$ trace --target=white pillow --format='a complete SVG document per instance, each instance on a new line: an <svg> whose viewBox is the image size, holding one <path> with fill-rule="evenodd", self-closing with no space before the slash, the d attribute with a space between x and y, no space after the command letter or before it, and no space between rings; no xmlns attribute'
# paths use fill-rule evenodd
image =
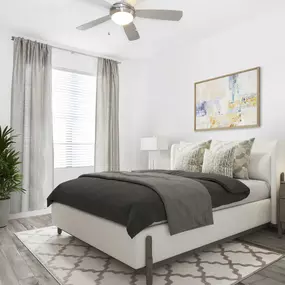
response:
<svg viewBox="0 0 285 285"><path fill-rule="evenodd" d="M271 182L271 157L269 154L259 153L252 153L250 158L249 171L249 178L252 179L265 181L270 184Z"/></svg>

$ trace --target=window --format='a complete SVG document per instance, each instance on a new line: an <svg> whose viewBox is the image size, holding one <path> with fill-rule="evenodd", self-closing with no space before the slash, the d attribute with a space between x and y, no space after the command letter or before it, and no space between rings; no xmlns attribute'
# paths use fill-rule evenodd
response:
<svg viewBox="0 0 285 285"><path fill-rule="evenodd" d="M80 167L94 166L95 121L95 109L96 87L96 80L95 76L77 73L72 71L53 69L53 112L54 156L54 168Z"/></svg>

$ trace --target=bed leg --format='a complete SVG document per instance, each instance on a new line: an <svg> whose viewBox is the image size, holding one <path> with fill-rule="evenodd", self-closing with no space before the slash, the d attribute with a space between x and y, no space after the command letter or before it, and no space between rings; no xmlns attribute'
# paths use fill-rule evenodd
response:
<svg viewBox="0 0 285 285"><path fill-rule="evenodd" d="M146 239L146 285L152 285L153 283L153 264L152 247L152 238L151 236L147 236Z"/></svg>
<svg viewBox="0 0 285 285"><path fill-rule="evenodd" d="M57 229L58 236L59 235L63 234L62 233L62 229L58 228Z"/></svg>

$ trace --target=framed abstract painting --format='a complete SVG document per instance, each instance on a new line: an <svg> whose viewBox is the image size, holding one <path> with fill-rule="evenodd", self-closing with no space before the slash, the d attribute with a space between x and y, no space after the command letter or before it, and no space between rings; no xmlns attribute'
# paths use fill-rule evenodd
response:
<svg viewBox="0 0 285 285"><path fill-rule="evenodd" d="M255 127L260 127L260 67L250 69L202 81L195 83L195 118L194 127L195 131L204 131L224 129L229 129Z"/></svg>

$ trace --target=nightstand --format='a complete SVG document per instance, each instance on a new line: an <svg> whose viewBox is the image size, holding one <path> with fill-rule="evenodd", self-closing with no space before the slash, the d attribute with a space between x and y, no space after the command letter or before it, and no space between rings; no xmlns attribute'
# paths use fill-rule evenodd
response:
<svg viewBox="0 0 285 285"><path fill-rule="evenodd" d="M280 183L280 187L278 203L278 232L279 238L282 238L283 234L283 223L285 223L285 188L284 173L282 173L281 176Z"/></svg>

